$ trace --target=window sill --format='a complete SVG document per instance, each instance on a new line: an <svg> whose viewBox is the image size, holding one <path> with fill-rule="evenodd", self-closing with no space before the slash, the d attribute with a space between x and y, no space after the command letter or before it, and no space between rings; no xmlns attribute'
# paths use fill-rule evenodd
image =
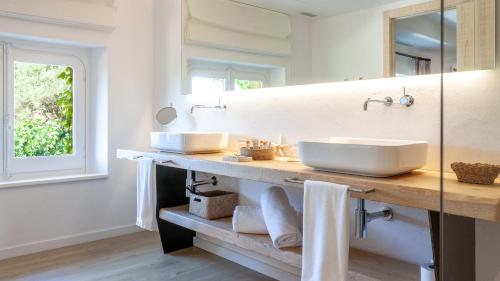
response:
<svg viewBox="0 0 500 281"><path fill-rule="evenodd" d="M91 173L87 174L78 174L61 176L47 177L36 178L32 179L12 180L0 181L0 189L4 189L8 188L29 186L49 184L58 183L70 182L83 181L93 180L104 179L108 177L108 173Z"/></svg>

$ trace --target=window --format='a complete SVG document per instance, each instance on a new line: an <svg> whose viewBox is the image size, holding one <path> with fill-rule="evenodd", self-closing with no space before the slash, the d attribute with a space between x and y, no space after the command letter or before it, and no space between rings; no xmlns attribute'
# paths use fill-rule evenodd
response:
<svg viewBox="0 0 500 281"><path fill-rule="evenodd" d="M72 155L73 149L73 70L70 66L20 62L14 60L14 90L13 94L14 110L14 128L13 132L14 158L24 158L63 155Z"/></svg>
<svg viewBox="0 0 500 281"><path fill-rule="evenodd" d="M239 91L264 88L268 85L271 70L261 67L255 67L214 62L190 61L189 64L188 76L190 91L190 93L197 94L202 94L219 93L225 91Z"/></svg>
<svg viewBox="0 0 500 281"><path fill-rule="evenodd" d="M66 49L60 52L55 48L50 49L22 48L18 45L9 45L2 46L4 60L2 61L4 82L8 87L3 87L3 98L5 102L1 108L5 119L3 131L3 146L2 154L4 166L3 175L68 170L85 172L85 103L86 87L85 78L86 74L83 62Z"/></svg>

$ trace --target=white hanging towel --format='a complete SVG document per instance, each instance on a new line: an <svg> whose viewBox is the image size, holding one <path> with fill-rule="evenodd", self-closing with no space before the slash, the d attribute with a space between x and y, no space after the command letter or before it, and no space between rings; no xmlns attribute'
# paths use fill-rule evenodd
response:
<svg viewBox="0 0 500 281"><path fill-rule="evenodd" d="M302 268L302 281L347 281L349 249L349 224L350 198L348 190L348 186L322 182L310 181L306 181L304 193L304 216Z"/></svg>
<svg viewBox="0 0 500 281"><path fill-rule="evenodd" d="M294 208L290 205L288 198L284 190L279 187L271 187L264 192L261 197L261 207L267 229L275 247L279 248L300 246L302 243L302 235L300 229L300 223L298 219L297 213Z"/></svg>
<svg viewBox="0 0 500 281"><path fill-rule="evenodd" d="M146 230L154 231L158 230L156 216L156 176L154 159L146 157L142 157L137 160L137 212L136 225Z"/></svg>

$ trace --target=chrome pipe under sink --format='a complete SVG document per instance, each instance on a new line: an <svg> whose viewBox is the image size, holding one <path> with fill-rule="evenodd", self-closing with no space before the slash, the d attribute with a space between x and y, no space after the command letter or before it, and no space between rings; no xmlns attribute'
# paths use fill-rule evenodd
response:
<svg viewBox="0 0 500 281"><path fill-rule="evenodd" d="M365 199L357 199L357 207L355 211L355 237L358 239L366 239L367 237L368 223L374 220L382 218L386 221L389 221L393 219L393 211L391 208L387 207L380 211L371 213L366 210L365 205Z"/></svg>

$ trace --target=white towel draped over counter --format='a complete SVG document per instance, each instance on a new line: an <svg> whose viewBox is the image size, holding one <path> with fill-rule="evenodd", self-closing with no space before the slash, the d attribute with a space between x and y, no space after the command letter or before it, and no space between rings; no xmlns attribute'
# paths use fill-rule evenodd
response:
<svg viewBox="0 0 500 281"><path fill-rule="evenodd" d="M137 212L136 225L142 228L151 231L158 230L156 216L156 176L154 159L146 157L142 157L137 160Z"/></svg>
<svg viewBox="0 0 500 281"><path fill-rule="evenodd" d="M348 186L322 182L310 181L306 181L304 193L304 233L302 263L302 281L346 281L348 274L349 238L349 224L350 198L348 190Z"/></svg>
<svg viewBox="0 0 500 281"><path fill-rule="evenodd" d="M279 187L271 187L262 194L261 199L261 207L267 229L275 247L279 248L300 246L302 243L302 235L300 229L300 223L297 218L298 218L297 213L294 208L290 204L288 198L284 190Z"/></svg>

